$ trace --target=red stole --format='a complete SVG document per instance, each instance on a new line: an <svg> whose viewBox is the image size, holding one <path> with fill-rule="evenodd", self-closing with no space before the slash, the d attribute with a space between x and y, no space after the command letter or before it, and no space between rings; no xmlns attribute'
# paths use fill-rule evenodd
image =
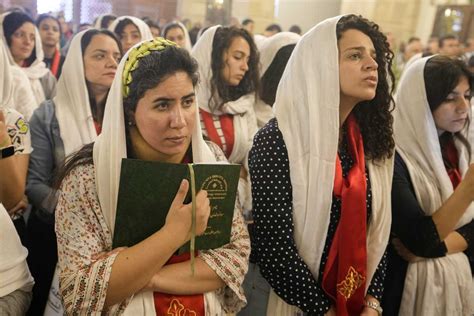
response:
<svg viewBox="0 0 474 316"><path fill-rule="evenodd" d="M234 136L233 115L229 114L222 114L224 115L219 115L219 119L226 144L225 157L229 158L232 152L234 144ZM214 124L213 115L210 113L200 109L200 113L204 123L209 139L216 144L223 150L224 150L222 142L217 132L217 130Z"/></svg>
<svg viewBox="0 0 474 316"><path fill-rule="evenodd" d="M451 167L444 165L446 166L446 170L452 183L454 190L462 180L461 174L459 170L458 163L459 159L457 150L455 146L454 141L451 136L445 145L443 150L444 156L448 161Z"/></svg>
<svg viewBox="0 0 474 316"><path fill-rule="evenodd" d="M179 316L205 316L204 298L204 294L190 295L176 295L154 292L154 300L156 315ZM183 262L190 260L190 253L186 253L181 255L173 255L165 265Z"/></svg>
<svg viewBox="0 0 474 316"><path fill-rule="evenodd" d="M60 60L60 53L58 49L56 49L56 50L53 57L50 70L55 77L58 78L58 72Z"/></svg>
<svg viewBox="0 0 474 316"><path fill-rule="evenodd" d="M338 155L336 159L336 167L333 194L341 199L341 216L330 249L326 265L323 273L322 286L327 295L332 299L338 316L351 315L359 315L364 307L365 295L365 287L367 275L367 256L366 233L367 219L365 162L363 140L355 117L351 114L346 120L349 152L352 156L354 163L348 173L347 178L343 178L341 162Z"/></svg>
<svg viewBox="0 0 474 316"><path fill-rule="evenodd" d="M97 122L94 119L94 125L97 135L100 135L101 134L101 130L102 128L101 124Z"/></svg>
<svg viewBox="0 0 474 316"><path fill-rule="evenodd" d="M204 298L203 294L191 295L174 295L154 292L154 300L156 315L177 316L205 316ZM173 255L165 265L183 262L190 260L190 253L186 253L179 255ZM192 151L188 150L180 163L192 163ZM196 257L198 253L196 250Z"/></svg>

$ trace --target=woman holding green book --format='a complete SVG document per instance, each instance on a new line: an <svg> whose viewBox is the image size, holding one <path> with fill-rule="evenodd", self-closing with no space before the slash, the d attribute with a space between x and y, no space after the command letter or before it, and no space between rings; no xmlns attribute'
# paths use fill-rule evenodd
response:
<svg viewBox="0 0 474 316"><path fill-rule="evenodd" d="M218 249L199 252L194 265L194 276L191 272L190 260L174 255L179 248L190 239L191 221L191 205L183 202L189 187L187 180L182 182L168 213L165 226L143 241L126 249L112 249L121 163L122 157L173 163L194 162L213 162L226 159L216 146L202 140L194 89L197 82L197 65L186 50L176 47L174 43L158 38L135 45L121 61L107 101L102 132L95 143L87 146L71 157L63 172L60 195L56 212L56 229L58 244L60 275L60 287L66 313L92 314L105 312L129 315L153 315L193 313L197 315L221 315L227 312L236 312L246 303L241 286L248 265L249 239L238 204L235 209L230 243ZM206 191L200 191L196 197L196 235L202 234L206 228L210 210Z"/></svg>

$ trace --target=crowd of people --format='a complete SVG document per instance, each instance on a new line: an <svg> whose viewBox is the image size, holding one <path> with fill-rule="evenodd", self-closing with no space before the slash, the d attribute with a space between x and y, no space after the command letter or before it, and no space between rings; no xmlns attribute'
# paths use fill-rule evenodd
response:
<svg viewBox="0 0 474 316"><path fill-rule="evenodd" d="M474 315L474 176L473 153L474 131L470 124L474 78L474 39L469 39L462 48L456 36L431 37L425 46L417 36L397 46L392 33L384 33L375 22L353 14L327 18L303 34L297 24L285 31L277 24L268 25L263 34L254 34L254 21L246 18L240 25L187 28L180 20L161 25L150 19L108 14L97 17L92 25L82 25L74 35L63 19L47 13L35 18L20 10L10 10L0 15L0 228L2 235L0 251L0 314L10 315L282 315ZM195 259L188 253L178 255L178 250L191 239L192 226L198 236L205 231L211 211L206 190L196 193L194 220L190 217L192 205L184 202L191 184L183 179L162 228L134 246L112 248L122 158L181 164L229 162L241 165L229 243L212 250L198 251Z"/></svg>

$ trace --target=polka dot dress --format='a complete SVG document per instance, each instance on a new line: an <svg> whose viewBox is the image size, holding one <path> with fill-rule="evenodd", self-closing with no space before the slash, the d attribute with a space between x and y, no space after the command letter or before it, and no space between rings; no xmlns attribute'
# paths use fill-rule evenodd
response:
<svg viewBox="0 0 474 316"><path fill-rule="evenodd" d="M287 150L276 119L272 119L268 124L259 131L255 137L253 146L249 156L249 166L252 183L254 227L254 242L252 246L252 257L258 264L262 273L277 294L289 304L297 306L305 312L311 315L324 315L333 303L322 289L320 282L315 280L309 269L299 255L293 238L292 191ZM333 197L329 227L321 262L318 280L321 280L328 254L341 214L341 200ZM372 280L368 293L380 300L383 293L383 283L386 271L386 255L384 255ZM343 170L343 175L345 178L353 163L352 159L348 152L347 145L343 142L339 152ZM371 212L371 192L368 174L366 174L367 186L367 213L369 219Z"/></svg>

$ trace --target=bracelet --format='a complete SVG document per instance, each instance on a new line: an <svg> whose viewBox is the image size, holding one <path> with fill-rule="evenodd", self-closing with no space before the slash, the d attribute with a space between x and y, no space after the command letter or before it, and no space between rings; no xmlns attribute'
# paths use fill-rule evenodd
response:
<svg viewBox="0 0 474 316"><path fill-rule="evenodd" d="M382 315L383 311L382 307L381 307L379 302L371 300L366 300L365 302L365 306L369 308L373 309L377 311L378 315Z"/></svg>

